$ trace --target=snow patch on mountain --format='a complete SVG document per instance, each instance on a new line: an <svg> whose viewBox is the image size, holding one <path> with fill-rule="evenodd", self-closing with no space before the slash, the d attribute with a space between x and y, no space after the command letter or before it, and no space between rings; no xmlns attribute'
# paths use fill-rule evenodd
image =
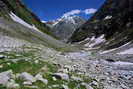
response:
<svg viewBox="0 0 133 89"><path fill-rule="evenodd" d="M106 20L111 19L113 17L111 16L107 16L103 19Z"/></svg>
<svg viewBox="0 0 133 89"><path fill-rule="evenodd" d="M117 65L132 65L133 67L133 63L127 62L126 62L119 61L112 64Z"/></svg>
<svg viewBox="0 0 133 89"><path fill-rule="evenodd" d="M61 20L62 22L62 19L57 19L56 21L52 21L54 22L53 26L57 25Z"/></svg>
<svg viewBox="0 0 133 89"><path fill-rule="evenodd" d="M44 21L40 21L43 23L47 23L47 21L43 20Z"/></svg>
<svg viewBox="0 0 133 89"><path fill-rule="evenodd" d="M116 54L124 55L122 54L133 54L133 48L129 48L131 49L128 49L122 52Z"/></svg>
<svg viewBox="0 0 133 89"><path fill-rule="evenodd" d="M36 25L31 25L26 22L16 15L12 12L9 13L11 14L9 14L12 20L25 26L25 27L29 27L27 28L33 29L39 31L35 26Z"/></svg>
<svg viewBox="0 0 133 89"><path fill-rule="evenodd" d="M102 43L106 41L105 38L104 34L100 36L101 37L95 38L94 36L89 40L94 42L90 43L90 42L84 45L87 47L94 47L94 46Z"/></svg>
<svg viewBox="0 0 133 89"><path fill-rule="evenodd" d="M117 48L112 49L101 52L100 54L104 54L117 50L126 46L130 44L132 42L129 42ZM121 53L116 53L119 54Z"/></svg>
<svg viewBox="0 0 133 89"><path fill-rule="evenodd" d="M100 54L104 54L117 50L119 48L116 48L108 50L101 52L100 53Z"/></svg>

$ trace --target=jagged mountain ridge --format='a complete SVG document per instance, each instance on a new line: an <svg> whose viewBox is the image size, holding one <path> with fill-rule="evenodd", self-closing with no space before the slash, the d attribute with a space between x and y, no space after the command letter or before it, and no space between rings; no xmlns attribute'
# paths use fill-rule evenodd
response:
<svg viewBox="0 0 133 89"><path fill-rule="evenodd" d="M73 36L71 37L69 41L72 42L77 42L85 40L86 38L90 38L94 37L97 38L101 36L101 35L105 35L104 36L107 41L99 45L101 49L110 49L117 48L131 41L132 43L133 35L133 1L131 0L106 0L104 4L94 15L90 20L89 20L78 29L74 32Z"/></svg>
<svg viewBox="0 0 133 89"><path fill-rule="evenodd" d="M51 26L51 31L56 37L65 42L69 41L68 40L71 36L74 31L79 27L87 21L81 17L77 16L67 16L65 17L61 17L61 18L56 20L51 23L53 24L49 23L51 24L47 24L50 28Z"/></svg>

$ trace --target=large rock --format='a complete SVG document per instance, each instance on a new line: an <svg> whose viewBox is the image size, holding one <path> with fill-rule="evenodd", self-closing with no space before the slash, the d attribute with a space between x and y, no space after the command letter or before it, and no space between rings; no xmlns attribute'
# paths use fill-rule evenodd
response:
<svg viewBox="0 0 133 89"><path fill-rule="evenodd" d="M30 74L26 72L24 72L20 74L19 77L20 79L33 83L31 82L36 82L36 78Z"/></svg>
<svg viewBox="0 0 133 89"><path fill-rule="evenodd" d="M62 85L63 89L68 89L70 88L66 85Z"/></svg>
<svg viewBox="0 0 133 89"><path fill-rule="evenodd" d="M72 76L71 79L72 79L76 81L82 81L84 80L79 77Z"/></svg>
<svg viewBox="0 0 133 89"><path fill-rule="evenodd" d="M26 72L24 72L20 74L19 77L20 79L24 80L23 84L26 85L32 85L32 83L39 81L43 82L44 84L48 84L48 80L43 78L44 77L40 74L37 74L35 77L30 74Z"/></svg>
<svg viewBox="0 0 133 89"><path fill-rule="evenodd" d="M64 73L54 73L53 76L58 79L69 80L69 75Z"/></svg>
<svg viewBox="0 0 133 89"><path fill-rule="evenodd" d="M7 84L12 77L13 73L12 70L11 70L4 72L0 73L0 84L5 85Z"/></svg>
<svg viewBox="0 0 133 89"><path fill-rule="evenodd" d="M35 76L36 80L38 80L44 83L44 84L48 84L48 80L43 78L44 77L40 74L38 74Z"/></svg>
<svg viewBox="0 0 133 89"><path fill-rule="evenodd" d="M4 59L6 57L4 55L0 55L0 59Z"/></svg>
<svg viewBox="0 0 133 89"><path fill-rule="evenodd" d="M14 81L16 80L11 79L10 82L9 81L6 85L7 88L10 88L15 89L20 87L21 86Z"/></svg>
<svg viewBox="0 0 133 89"><path fill-rule="evenodd" d="M84 83L82 83L80 84L86 87L86 89L95 89L89 85L90 84Z"/></svg>
<svg viewBox="0 0 133 89"><path fill-rule="evenodd" d="M15 78L13 74L12 70L10 70L5 72L0 73L0 84L1 84L6 87L9 88L14 88L12 89L16 88L19 88L19 84L16 83L15 80L12 79Z"/></svg>

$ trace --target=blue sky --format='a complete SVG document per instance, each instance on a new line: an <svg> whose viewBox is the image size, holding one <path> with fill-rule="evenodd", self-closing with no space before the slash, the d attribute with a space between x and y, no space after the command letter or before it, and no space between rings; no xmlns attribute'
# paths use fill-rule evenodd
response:
<svg viewBox="0 0 133 89"><path fill-rule="evenodd" d="M54 20L61 17L62 16L64 15L62 14L68 13L66 14L71 14L71 12L74 14L81 16L87 19L93 14L93 12L101 6L105 0L23 0L23 1L28 7L29 8L42 20L46 20L46 21L50 20ZM76 13L73 13L74 12Z"/></svg>

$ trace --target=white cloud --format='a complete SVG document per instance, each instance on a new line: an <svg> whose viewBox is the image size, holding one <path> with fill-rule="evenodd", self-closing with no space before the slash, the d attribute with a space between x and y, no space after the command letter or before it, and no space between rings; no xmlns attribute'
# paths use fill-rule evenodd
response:
<svg viewBox="0 0 133 89"><path fill-rule="evenodd" d="M66 17L71 15L80 14L81 12L81 10L75 9L77 10L73 10L64 14L63 17Z"/></svg>
<svg viewBox="0 0 133 89"><path fill-rule="evenodd" d="M97 10L98 9L91 8L89 9L82 10L76 9L71 11L64 14L62 17L67 17L73 15L81 14L82 13L87 15L94 14Z"/></svg>
<svg viewBox="0 0 133 89"><path fill-rule="evenodd" d="M97 10L98 9L91 8L89 9L85 9L83 12L88 15L89 14L94 14Z"/></svg>

